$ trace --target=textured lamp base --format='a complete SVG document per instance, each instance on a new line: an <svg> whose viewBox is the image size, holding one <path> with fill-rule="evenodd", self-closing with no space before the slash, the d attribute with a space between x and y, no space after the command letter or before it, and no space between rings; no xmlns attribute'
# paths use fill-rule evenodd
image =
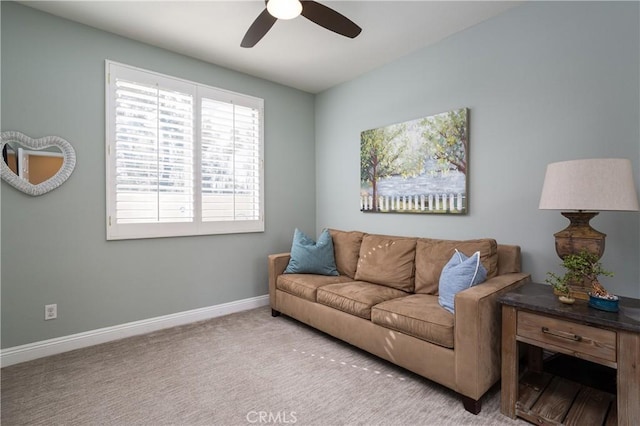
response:
<svg viewBox="0 0 640 426"><path fill-rule="evenodd" d="M563 230L554 234L555 238L556 250L561 259L570 254L577 254L584 250L598 256L598 260L603 255L605 247L605 240L606 234L600 232L594 229L590 226L589 221L599 213L595 212L581 212L562 212L561 214L567 218L570 222L569 226Z"/></svg>
<svg viewBox="0 0 640 426"><path fill-rule="evenodd" d="M561 212L570 222L569 226L563 230L554 234L557 255L562 259L571 254L577 254L584 251L594 254L599 258L603 255L605 247L605 242L606 234L600 232L592 228L589 223L592 218L598 215L598 212L585 212L581 211L577 212ZM569 283L570 293L572 297L583 300L589 300L589 293L591 290L591 282Z"/></svg>

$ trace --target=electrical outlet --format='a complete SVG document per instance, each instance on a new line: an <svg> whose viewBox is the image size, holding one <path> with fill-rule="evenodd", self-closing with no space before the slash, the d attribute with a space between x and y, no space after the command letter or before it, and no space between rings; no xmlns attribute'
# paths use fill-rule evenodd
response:
<svg viewBox="0 0 640 426"><path fill-rule="evenodd" d="M47 304L49 305L45 305L45 320L49 320L56 319L57 317L57 304Z"/></svg>

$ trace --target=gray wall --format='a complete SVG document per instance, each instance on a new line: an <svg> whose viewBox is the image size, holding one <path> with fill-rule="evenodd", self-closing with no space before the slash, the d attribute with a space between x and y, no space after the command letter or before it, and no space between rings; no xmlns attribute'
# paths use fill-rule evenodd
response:
<svg viewBox="0 0 640 426"><path fill-rule="evenodd" d="M547 271L561 271L555 250L553 234L569 224L557 211L537 210L546 164L553 162L580 158L621 157L632 159L637 185L640 168L639 94L640 15L638 2L600 2L578 3L530 2L430 47L318 95L316 99L316 115L317 231L326 226L399 235L410 235L460 239L480 237L495 237L499 242L522 245L523 268L539 281L544 281ZM426 116L461 107L470 107L470 213L463 217L422 215L366 214L359 212L359 134L363 130ZM610 290L623 295L640 297L639 248L640 230L638 213L603 212L591 222L593 227L608 234L603 264L617 275L602 281Z"/></svg>
<svg viewBox="0 0 640 426"><path fill-rule="evenodd" d="M294 226L312 234L315 226L314 99L312 95L152 47L68 21L13 3L2 2L2 99L2 130L17 130L35 138L50 135L61 136L73 144L77 154L77 166L69 181L51 193L32 199L2 182L2 348L128 322L267 294L266 256L270 253L289 250ZM266 233L138 240L107 242L105 238L104 59L109 59L265 99L265 131ZM58 320L44 322L44 306L48 303L58 303Z"/></svg>

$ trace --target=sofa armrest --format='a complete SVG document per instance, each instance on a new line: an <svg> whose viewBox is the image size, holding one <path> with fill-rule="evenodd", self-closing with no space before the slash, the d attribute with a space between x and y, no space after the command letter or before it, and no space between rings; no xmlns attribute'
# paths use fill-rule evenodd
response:
<svg viewBox="0 0 640 426"><path fill-rule="evenodd" d="M290 259L290 253L281 253L279 254L273 254L268 256L268 265L269 287L270 306L274 309L278 310L275 305L275 293L277 277L280 275L282 275L287 266Z"/></svg>
<svg viewBox="0 0 640 426"><path fill-rule="evenodd" d="M501 377L501 309L498 300L501 294L511 290L530 280L530 275L523 273L510 273L494 277L479 285L472 287L457 294L454 300L455 309L454 320L454 342L456 385L461 394L477 400Z"/></svg>

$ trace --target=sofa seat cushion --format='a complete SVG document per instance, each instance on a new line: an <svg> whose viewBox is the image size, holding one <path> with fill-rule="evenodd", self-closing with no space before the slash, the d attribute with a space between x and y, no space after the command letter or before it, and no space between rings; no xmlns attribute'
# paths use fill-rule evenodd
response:
<svg viewBox="0 0 640 426"><path fill-rule="evenodd" d="M440 276L444 267L453 255L456 249L468 256L470 256L478 250L480 253L480 258L483 265L487 271L487 279L491 278L496 276L498 271L498 259L497 242L493 239L485 239L467 240L463 241L430 239L422 238L417 241L416 249L415 268L415 293L419 293L437 295Z"/></svg>
<svg viewBox="0 0 640 426"><path fill-rule="evenodd" d="M278 276L276 283L276 288L291 294L316 303L316 295L317 289L323 286L331 284L348 282L353 280L345 276L328 276L308 274L286 274Z"/></svg>
<svg viewBox="0 0 640 426"><path fill-rule="evenodd" d="M371 311L371 322L405 334L448 348L454 348L454 315L443 308L439 305L437 296L424 294L416 294L383 302L373 307Z"/></svg>
<svg viewBox="0 0 640 426"><path fill-rule="evenodd" d="M360 281L353 282L334 284L323 286L317 290L317 302L356 316L366 319L371 319L371 310L372 306L388 300L406 296L407 293L393 288Z"/></svg>

